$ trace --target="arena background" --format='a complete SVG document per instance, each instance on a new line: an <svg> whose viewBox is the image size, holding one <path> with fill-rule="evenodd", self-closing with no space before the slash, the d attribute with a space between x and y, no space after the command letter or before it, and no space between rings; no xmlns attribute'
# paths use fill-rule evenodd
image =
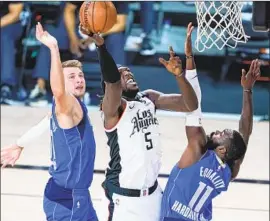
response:
<svg viewBox="0 0 270 221"><path fill-rule="evenodd" d="M202 92L202 109L204 113L203 124L207 132L219 129L228 128L237 129L242 106L242 89L240 84L241 68L248 69L251 59L258 58L262 61L262 76L266 78L270 75L269 62L269 32L253 32L252 27L252 2L247 2L243 9L243 24L247 34L251 36L247 44L239 44L236 49L225 48L220 51L214 48L201 53L194 51ZM223 194L214 201L214 209L213 220L222 221L256 220L261 221L269 220L269 81L260 81L255 84L253 95L254 113L254 123L247 154L241 170L237 180L231 183L228 193ZM131 68L141 89L151 88L167 93L177 93L178 89L173 77L158 63L158 56L168 57L168 46L172 45L177 54L185 61L184 48L186 26L190 20L197 26L194 2L155 2L154 6L155 16L155 24L151 34L152 43L157 52L150 56L144 56L140 54L141 33L140 14L140 4L132 1L129 5L128 17L125 31L126 37L125 52L127 63ZM1 170L1 221L24 221L45 220L42 208L42 199L44 188L49 176L47 171L49 164L49 132L24 150L19 161L15 167ZM42 107L27 107L25 93L29 94L35 83L32 73L36 58L39 52L39 45L35 43L32 27L36 18L30 16L29 25L30 29L25 31L16 45L16 64L19 86L21 78L23 87L19 87L14 90L12 99L6 104L1 104L1 148L15 142L18 137L35 124L50 110L50 103ZM100 185L104 178L104 172L108 158L108 150L106 146L106 140L98 108L100 89L99 85L100 73L96 58L95 52L86 51L82 60L86 74L89 96L85 98L88 103L90 117L94 127L97 144L97 151L94 180L90 189L94 204L100 216L107 212L107 205L102 204L103 191ZM159 111L158 113L161 129L163 155L159 181L163 189L166 183L168 175L172 167L182 154L186 144L183 115L171 112ZM45 13L41 8L47 9L57 7L59 2L38 2L39 14ZM192 38L195 42L196 28ZM27 3L35 6L36 2ZM62 52L63 57L69 52ZM52 97L48 96L49 102ZM24 54L26 59L24 63Z"/></svg>

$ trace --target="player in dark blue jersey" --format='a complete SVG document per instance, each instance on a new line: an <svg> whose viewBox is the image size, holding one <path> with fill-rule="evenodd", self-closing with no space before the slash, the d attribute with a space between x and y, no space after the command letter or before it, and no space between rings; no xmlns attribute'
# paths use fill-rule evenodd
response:
<svg viewBox="0 0 270 221"><path fill-rule="evenodd" d="M65 61L61 64L57 40L47 32L43 30L43 27L38 23L36 27L36 36L38 40L49 48L51 56L51 62L50 83L53 95L53 100L50 123L51 137L51 155L52 165L49 171L51 176L46 187L44 195L44 209L47 219L53 221L67 220L94 221L98 220L92 204L90 195L88 189L90 187L93 177L95 155L96 147L92 126L88 116L86 107L82 100L86 88L84 75L82 71L82 67L80 62L76 60Z"/></svg>
<svg viewBox="0 0 270 221"><path fill-rule="evenodd" d="M193 28L192 24L190 23L187 30L187 37L185 45L185 51L187 59L186 66L186 77L193 87L198 97L199 107L197 110L186 115L186 133L188 141L188 145L180 159L171 171L163 196L160 221L188 221L192 220L201 221L207 221L212 219L212 199L222 192L227 191L230 181L234 179L237 175L246 152L249 137L252 131L253 114L252 99L252 90L253 86L260 74L260 65L258 60L253 60L248 73L242 70L241 84L243 88L243 107L238 131L229 129L213 132L207 137L201 123L201 92L194 61L192 54L191 35Z"/></svg>
<svg viewBox="0 0 270 221"><path fill-rule="evenodd" d="M76 60L71 60L61 63L56 39L43 29L40 23L36 27L36 36L38 40L49 48L51 55L51 66L50 83L54 98L51 111L40 123L29 130L14 144L7 148L1 149L1 163L3 168L9 164L14 165L19 158L22 151L29 143L37 138L50 127L51 137L51 158L52 164L49 170L51 177L46 186L44 196L44 210L48 221L62 221L66 220L95 221L99 220L93 207L89 192L88 190L92 182L93 176L96 147L92 126L87 113L87 109L85 105L82 101L86 86L83 72L82 71L82 64Z"/></svg>

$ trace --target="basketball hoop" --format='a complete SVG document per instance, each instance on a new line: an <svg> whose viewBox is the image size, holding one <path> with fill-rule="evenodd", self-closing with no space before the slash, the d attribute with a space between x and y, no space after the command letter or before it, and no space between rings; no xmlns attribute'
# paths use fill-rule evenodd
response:
<svg viewBox="0 0 270 221"><path fill-rule="evenodd" d="M195 3L197 14L197 20L198 24L197 37L195 44L196 49L200 52L204 51L205 49L209 49L215 46L221 51L224 47L224 46L228 46L232 48L236 47L238 42L246 43L249 37L245 33L242 23L241 11L243 6L243 2L227 1L196 1Z"/></svg>

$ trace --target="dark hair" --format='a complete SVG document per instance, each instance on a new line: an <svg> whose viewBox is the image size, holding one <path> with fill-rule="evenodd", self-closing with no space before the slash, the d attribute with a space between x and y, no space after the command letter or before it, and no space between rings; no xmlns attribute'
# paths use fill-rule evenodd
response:
<svg viewBox="0 0 270 221"><path fill-rule="evenodd" d="M239 132L234 130L233 132L233 136L232 136L230 144L227 150L227 152L225 158L226 162L234 162L234 161L239 159L243 156L245 155L247 147L242 136Z"/></svg>

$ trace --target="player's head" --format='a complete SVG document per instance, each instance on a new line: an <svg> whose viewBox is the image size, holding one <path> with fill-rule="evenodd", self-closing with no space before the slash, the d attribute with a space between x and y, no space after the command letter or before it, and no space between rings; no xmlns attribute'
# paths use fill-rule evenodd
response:
<svg viewBox="0 0 270 221"><path fill-rule="evenodd" d="M86 87L85 82L84 74L82 70L82 63L77 60L69 60L62 63L62 68L63 68L65 83L65 87L68 92L73 94L75 96L81 98L84 96Z"/></svg>
<svg viewBox="0 0 270 221"><path fill-rule="evenodd" d="M119 71L121 75L121 79L122 93L123 96L129 99L131 99L135 98L135 97L139 91L139 88L136 81L135 81L133 73L131 72L129 68L121 65L117 65ZM105 91L105 84L103 80L102 82L102 87L104 93Z"/></svg>
<svg viewBox="0 0 270 221"><path fill-rule="evenodd" d="M221 159L229 164L231 164L236 160L237 160L243 156L245 156L244 155L246 151L246 145L241 134L237 131L228 129L224 129L226 130L220 131L212 132L208 138L207 148L209 149L213 149Z"/></svg>

